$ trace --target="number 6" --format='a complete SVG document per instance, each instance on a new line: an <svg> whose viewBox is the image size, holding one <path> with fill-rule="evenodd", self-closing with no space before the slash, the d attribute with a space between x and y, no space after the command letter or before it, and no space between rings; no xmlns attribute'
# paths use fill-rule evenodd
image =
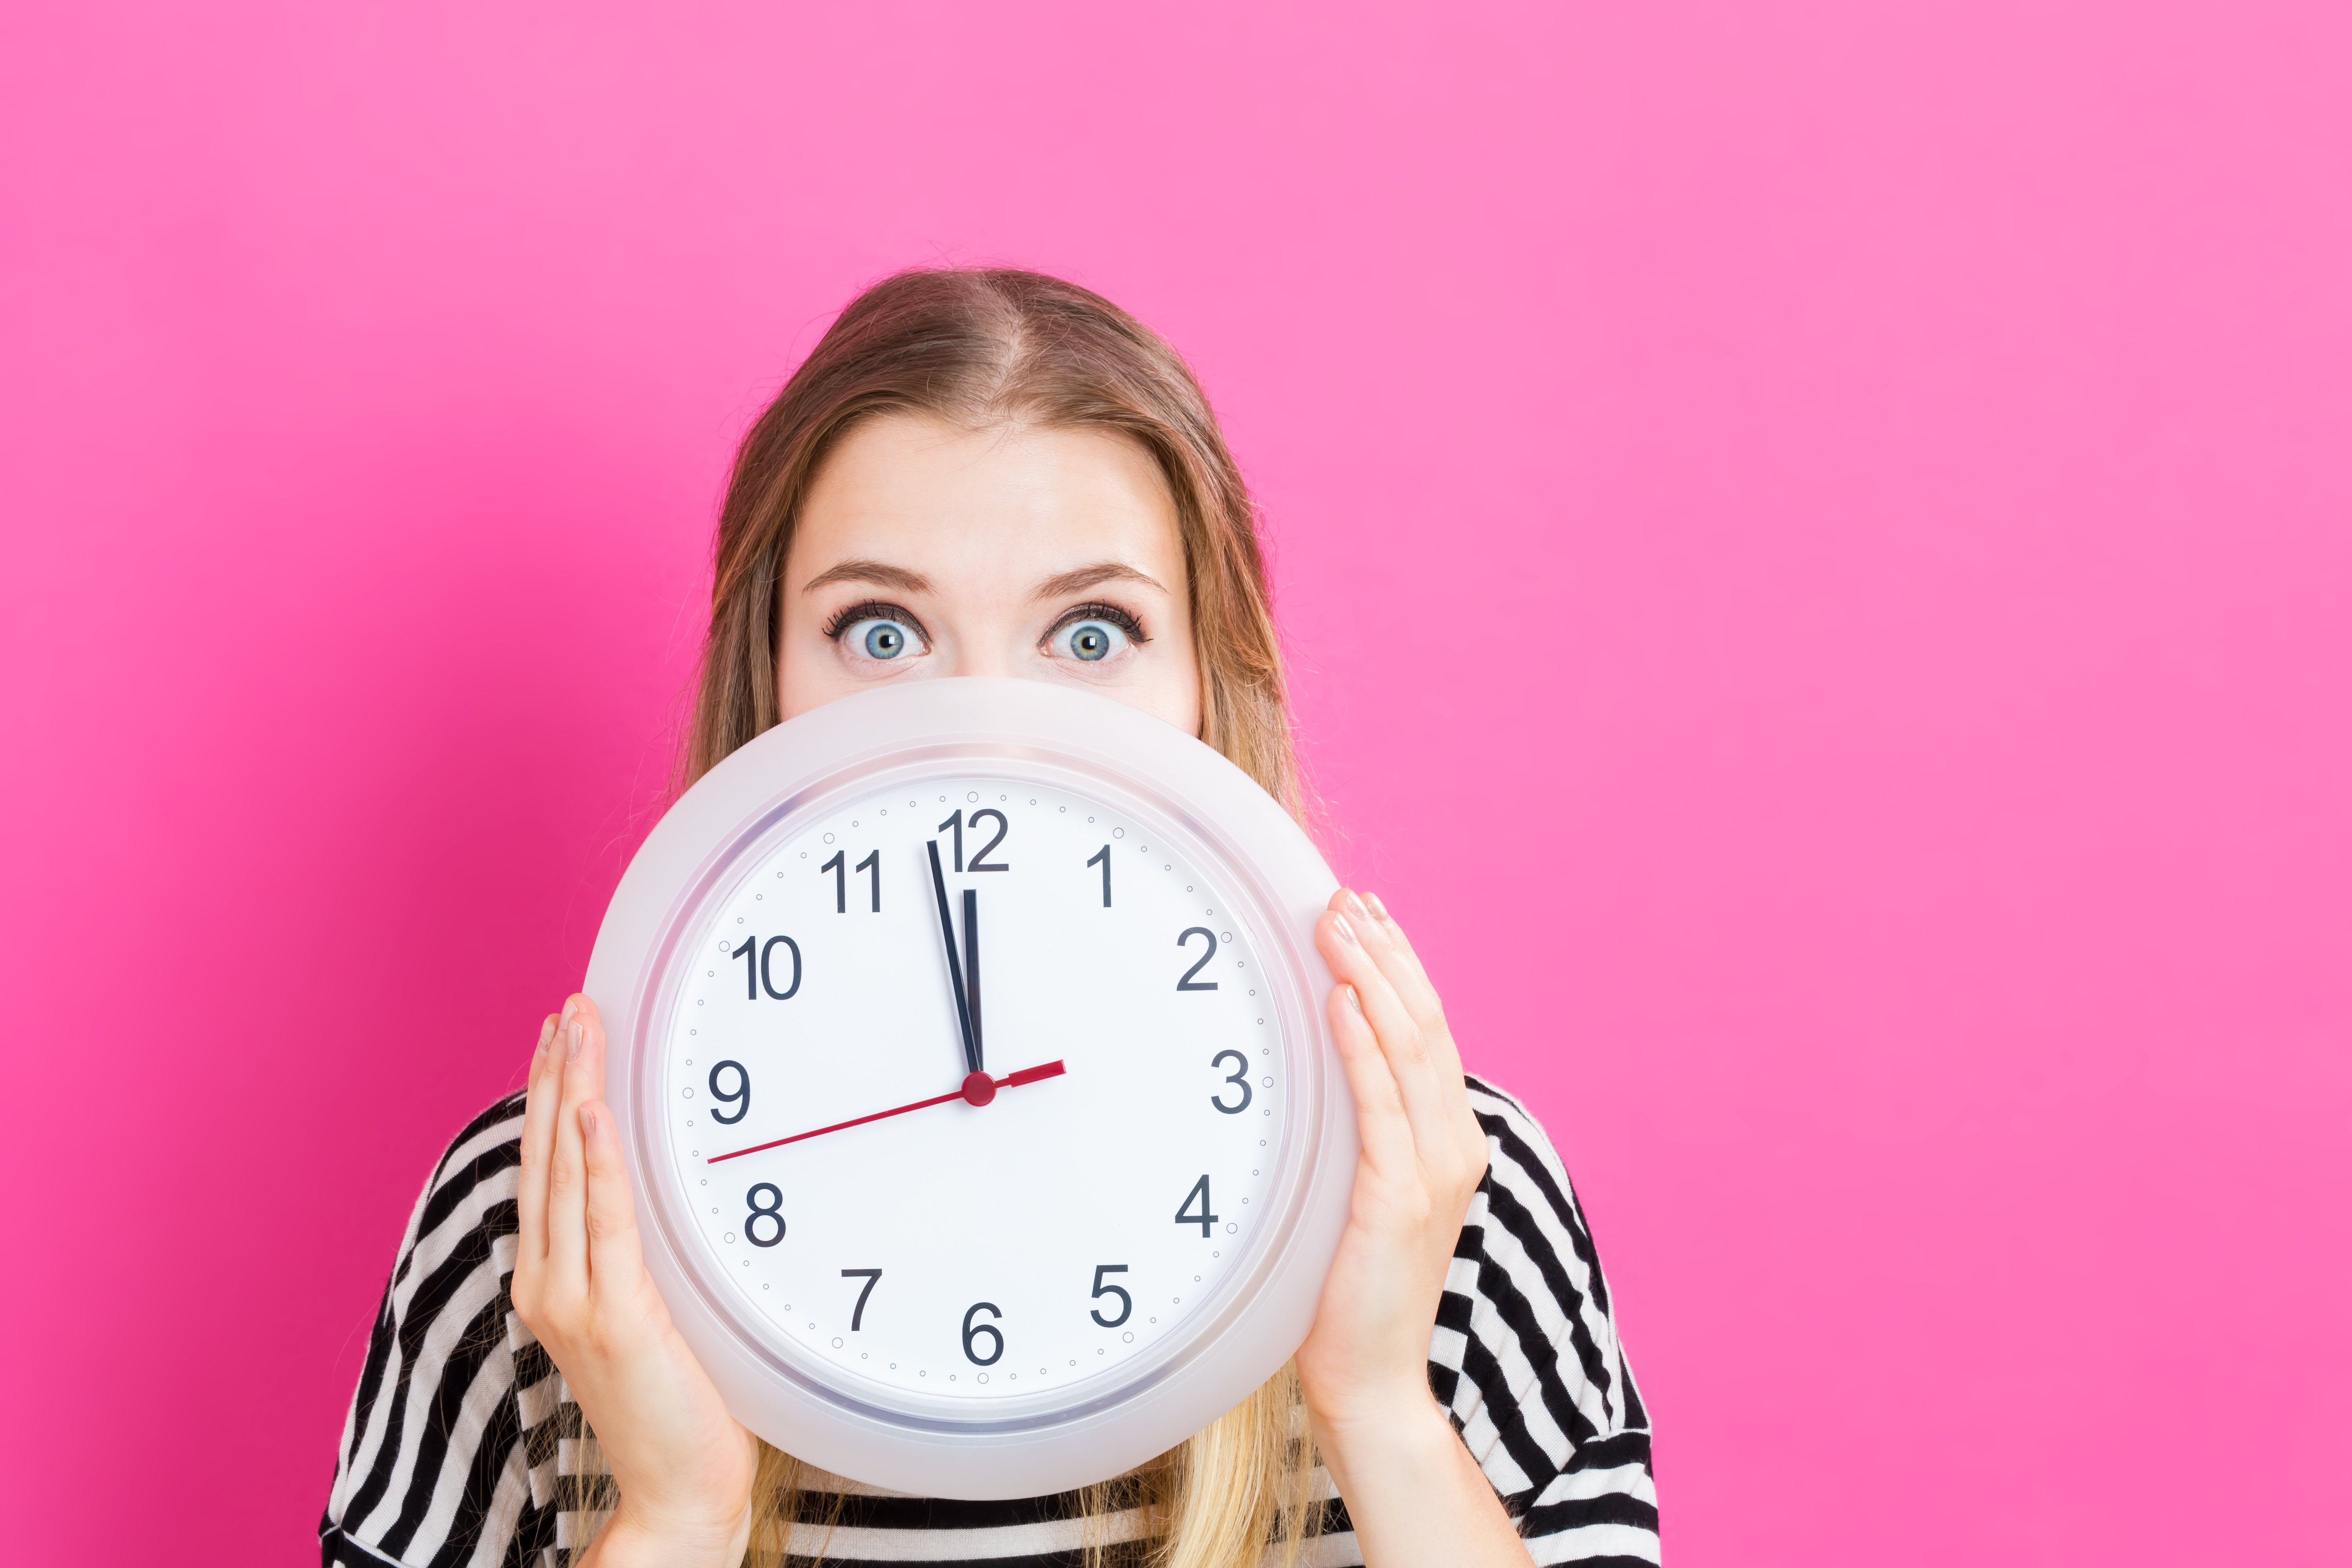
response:
<svg viewBox="0 0 2352 1568"><path fill-rule="evenodd" d="M982 1301L969 1309L963 1321L962 1339L964 1353L973 1364L983 1367L992 1365L1003 1357L1004 1344L1002 1333L991 1323L982 1323L975 1326L972 1320L979 1311L986 1310L993 1317L1001 1317L1001 1310L992 1303ZM985 1333L994 1341L994 1347L991 1354L984 1358L973 1353L973 1343L976 1336Z"/></svg>

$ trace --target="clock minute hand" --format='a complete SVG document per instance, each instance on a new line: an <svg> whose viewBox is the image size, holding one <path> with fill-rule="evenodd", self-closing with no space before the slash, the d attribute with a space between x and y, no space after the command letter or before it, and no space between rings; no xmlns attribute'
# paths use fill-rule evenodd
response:
<svg viewBox="0 0 2352 1568"><path fill-rule="evenodd" d="M978 1074L979 1085L970 1079L958 1090L709 1158L705 1163L716 1163L912 1111L960 1100L978 1106L991 1102L998 1090L1027 1085L1066 1073L1065 1061L1058 1059L1013 1072L1003 1079L991 1079Z"/></svg>
<svg viewBox="0 0 2352 1568"><path fill-rule="evenodd" d="M956 944L956 941L937 840L927 841L929 867L937 898L937 906L968 1074L981 1074L982 1070L973 1012ZM967 924L975 908L975 895L967 890Z"/></svg>

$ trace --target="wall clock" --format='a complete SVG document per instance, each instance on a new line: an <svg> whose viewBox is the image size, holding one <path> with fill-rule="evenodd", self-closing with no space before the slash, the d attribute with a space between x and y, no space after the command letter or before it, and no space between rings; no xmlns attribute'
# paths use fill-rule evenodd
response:
<svg viewBox="0 0 2352 1568"><path fill-rule="evenodd" d="M1357 1151L1353 1107L1324 1018L1331 980L1310 938L1336 879L1281 806L1220 754L1160 721L1101 696L1022 679L954 679L868 691L790 721L740 749L679 799L635 855L606 913L586 978L612 1041L607 1094L629 1151L647 1261L682 1332L743 1423L775 1445L838 1473L896 1490L966 1499L1041 1496L1123 1473L1202 1427L1274 1373L1305 1337L1346 1215Z"/></svg>

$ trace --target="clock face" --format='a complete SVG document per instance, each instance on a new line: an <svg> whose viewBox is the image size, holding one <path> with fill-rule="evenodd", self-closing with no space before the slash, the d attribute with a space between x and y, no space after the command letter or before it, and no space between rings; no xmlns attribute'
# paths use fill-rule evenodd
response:
<svg viewBox="0 0 2352 1568"><path fill-rule="evenodd" d="M1323 1016L1331 977L1312 947L1313 925L1336 885L1319 853L1276 801L1201 741L1109 698L1033 680L969 678L889 685L804 712L741 745L677 800L637 850L607 910L585 979L615 1050L605 1090L629 1154L646 1266L682 1335L740 1421L776 1447L836 1473L901 1492L964 1499L1045 1496L1123 1473L1197 1432L1276 1373L1306 1336L1347 1216L1358 1151L1353 1107Z"/></svg>
<svg viewBox="0 0 2352 1568"><path fill-rule="evenodd" d="M1255 936L1268 918L1234 867L1119 792L1055 769L966 761L898 770L783 815L752 836L679 922L646 1023L643 1105L675 1241L714 1309L792 1374L859 1405L953 1421L1084 1404L1174 1358L1217 1317L1286 1205L1300 998Z"/></svg>

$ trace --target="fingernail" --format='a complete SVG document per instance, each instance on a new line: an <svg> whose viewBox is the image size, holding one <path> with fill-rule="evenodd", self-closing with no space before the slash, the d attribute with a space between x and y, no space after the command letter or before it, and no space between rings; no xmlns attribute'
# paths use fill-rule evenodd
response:
<svg viewBox="0 0 2352 1568"><path fill-rule="evenodd" d="M1375 917L1384 922L1394 923L1379 897L1373 893L1368 892L1363 895Z"/></svg>
<svg viewBox="0 0 2352 1568"><path fill-rule="evenodd" d="M569 1025L566 1036L566 1062L576 1061L584 1045L584 1024L574 1020Z"/></svg>
<svg viewBox="0 0 2352 1568"><path fill-rule="evenodd" d="M544 1051L554 1037L558 1019L553 1016L549 1016L543 1020L535 1052Z"/></svg>
<svg viewBox="0 0 2352 1568"><path fill-rule="evenodd" d="M593 1107L583 1104L578 1111L583 1137L594 1138L596 1131L596 1117Z"/></svg>
<svg viewBox="0 0 2352 1568"><path fill-rule="evenodd" d="M1356 989L1350 984L1342 984L1339 988L1349 1010L1360 1016L1361 1012L1360 1000Z"/></svg>
<svg viewBox="0 0 2352 1568"><path fill-rule="evenodd" d="M1342 941L1351 945L1360 945L1355 931L1345 915L1335 913L1334 920L1335 931Z"/></svg>
<svg viewBox="0 0 2352 1568"><path fill-rule="evenodd" d="M1369 920L1370 914L1361 899L1352 890L1343 890L1342 906L1345 910L1353 915Z"/></svg>

